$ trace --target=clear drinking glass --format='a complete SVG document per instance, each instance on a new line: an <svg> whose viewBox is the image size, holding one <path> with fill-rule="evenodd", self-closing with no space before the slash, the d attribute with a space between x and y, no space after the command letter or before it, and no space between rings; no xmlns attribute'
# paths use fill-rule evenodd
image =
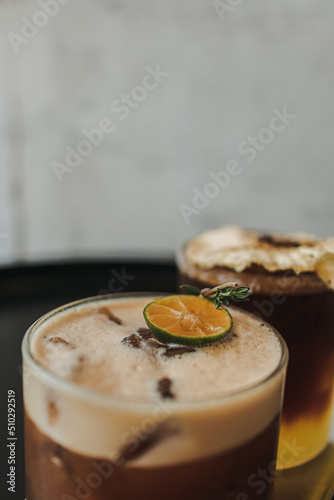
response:
<svg viewBox="0 0 334 500"><path fill-rule="evenodd" d="M268 376L245 388L212 397L189 400L166 400L152 403L142 402L136 397L122 398L96 392L59 377L37 362L31 350L32 340L47 323L83 307L101 307L124 299L146 297L149 302L153 294L132 294L128 293L82 300L62 307L43 316L26 333L23 342L25 425L27 500L111 500L143 500L169 499L197 500L221 498L239 500L250 498L269 499L274 478L282 398L288 354L285 342L275 330L248 313L232 308L245 325L249 321L258 322L259 328L267 327L269 333L278 339L279 357Z"/></svg>

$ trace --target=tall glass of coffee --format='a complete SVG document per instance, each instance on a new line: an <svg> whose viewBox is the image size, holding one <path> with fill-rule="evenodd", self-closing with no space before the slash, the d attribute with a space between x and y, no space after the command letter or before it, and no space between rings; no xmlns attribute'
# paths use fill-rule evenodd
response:
<svg viewBox="0 0 334 500"><path fill-rule="evenodd" d="M27 500L155 500L180 499L184 500L223 499L244 500L250 498L269 499L274 478L283 388L288 355L285 342L273 328L255 316L237 308L229 307L234 327L220 340L203 348L168 344L156 339L144 322L143 308L156 297L151 294L124 294L87 299L64 306L42 317L27 332L23 342Z"/></svg>
<svg viewBox="0 0 334 500"><path fill-rule="evenodd" d="M237 227L231 226L204 233L186 244L178 256L178 264L181 282L195 285L199 287L213 286L226 281L236 282L240 285L250 287L251 301L239 305L265 319L281 333L288 345L290 357L284 400L278 459L279 468L289 468L306 462L320 453L328 443L330 430L334 373L334 294L318 276L315 271L316 264L325 254L334 253L334 239L319 240L313 237L300 234L292 236L269 234L243 230Z"/></svg>

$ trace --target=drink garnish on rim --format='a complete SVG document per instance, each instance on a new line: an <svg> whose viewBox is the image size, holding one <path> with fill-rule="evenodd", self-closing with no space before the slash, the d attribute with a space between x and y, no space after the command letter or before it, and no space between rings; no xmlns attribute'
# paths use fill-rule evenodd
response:
<svg viewBox="0 0 334 500"><path fill-rule="evenodd" d="M201 290L193 286L183 285L179 287L189 295L174 295L156 299L147 305L143 312L146 323L156 338L161 342L195 346L203 346L220 340L232 329L233 321L231 314L223 305L232 300L239 302L248 300L249 287L238 287L236 283L229 282L212 288L206 288Z"/></svg>

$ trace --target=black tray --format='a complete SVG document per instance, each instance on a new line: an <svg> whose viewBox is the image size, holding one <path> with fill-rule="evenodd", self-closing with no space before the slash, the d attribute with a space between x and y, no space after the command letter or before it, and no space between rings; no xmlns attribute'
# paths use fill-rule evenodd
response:
<svg viewBox="0 0 334 500"><path fill-rule="evenodd" d="M24 462L23 411L22 394L21 341L28 327L43 314L65 303L89 296L95 296L101 293L127 291L148 291L175 292L177 285L177 274L175 264L171 261L161 261L157 262L147 261L120 260L72 262L0 269L0 345L2 374L1 379L1 427L4 444L7 438L7 393L9 389L15 390L16 396L16 490L14 494L7 491L7 479L8 465L2 468L0 491L0 498L21 500L25 499ZM318 458L308 464L279 474L275 483L274 500L330 500L334 487L334 444L332 443ZM3 457L2 464L7 464L8 450L3 444L1 450Z"/></svg>

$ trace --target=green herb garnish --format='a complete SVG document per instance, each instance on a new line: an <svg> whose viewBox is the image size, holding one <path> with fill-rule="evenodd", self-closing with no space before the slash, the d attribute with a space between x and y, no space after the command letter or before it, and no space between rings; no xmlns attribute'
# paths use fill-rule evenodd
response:
<svg viewBox="0 0 334 500"><path fill-rule="evenodd" d="M230 282L224 284L217 286L213 288L205 288L201 290L195 286L185 285L180 285L180 288L187 293L193 295L202 296L214 302L216 309L220 308L224 304L229 304L231 300L238 302L249 301L249 292L250 288L242 286L240 288L236 283Z"/></svg>

